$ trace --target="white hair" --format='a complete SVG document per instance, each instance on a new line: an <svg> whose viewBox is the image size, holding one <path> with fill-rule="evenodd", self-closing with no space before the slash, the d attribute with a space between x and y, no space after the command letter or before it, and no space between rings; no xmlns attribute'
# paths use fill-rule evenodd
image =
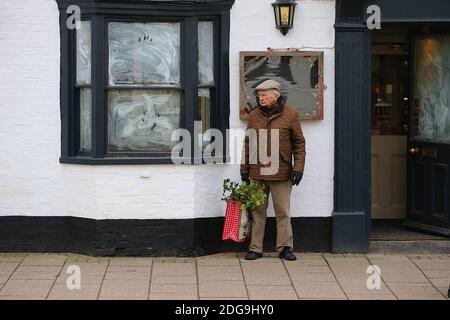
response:
<svg viewBox="0 0 450 320"><path fill-rule="evenodd" d="M270 93L277 97L277 98L281 96L281 94L278 90L274 89L267 89L265 90L260 90L257 92L264 91Z"/></svg>

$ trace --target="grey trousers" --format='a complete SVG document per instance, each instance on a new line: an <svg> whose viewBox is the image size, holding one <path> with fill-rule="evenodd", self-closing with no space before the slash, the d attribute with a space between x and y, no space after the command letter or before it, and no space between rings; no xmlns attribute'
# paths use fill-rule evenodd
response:
<svg viewBox="0 0 450 320"><path fill-rule="evenodd" d="M276 217L277 232L276 249L280 253L285 245L293 249L293 235L290 216L290 197L292 189L292 184L290 180L279 181L259 180L267 186L272 197L273 204ZM263 253L263 244L268 204L268 200L266 203L258 207L252 211L252 227L251 242L249 248L250 251L254 251L259 253Z"/></svg>

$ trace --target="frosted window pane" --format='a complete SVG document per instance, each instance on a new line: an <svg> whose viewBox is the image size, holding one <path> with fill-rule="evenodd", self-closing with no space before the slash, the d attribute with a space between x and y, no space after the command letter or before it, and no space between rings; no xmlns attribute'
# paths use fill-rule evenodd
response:
<svg viewBox="0 0 450 320"><path fill-rule="evenodd" d="M210 90L208 89L199 89L198 92L198 120L202 121L202 128L203 132L211 128L210 124L211 114L211 103Z"/></svg>
<svg viewBox="0 0 450 320"><path fill-rule="evenodd" d="M441 141L450 142L450 35L436 35L434 36L423 36L417 38L416 43L415 79L414 98L415 111L414 120L414 135L419 138Z"/></svg>
<svg viewBox="0 0 450 320"><path fill-rule="evenodd" d="M110 85L118 85L122 84L131 85L149 85L154 84L177 85L180 83L180 23L127 23L111 22L109 26L109 81Z"/></svg>
<svg viewBox="0 0 450 320"><path fill-rule="evenodd" d="M91 88L81 88L80 91L80 151L91 151L91 101L92 103L91 94Z"/></svg>
<svg viewBox="0 0 450 320"><path fill-rule="evenodd" d="M202 145L206 145L206 144L210 143L211 137L204 132L211 128L211 106L212 102L211 91L210 89L203 89L198 89L198 111L197 120L202 121L202 133L204 133L203 138Z"/></svg>
<svg viewBox="0 0 450 320"><path fill-rule="evenodd" d="M76 44L77 49L76 60L76 72L77 84L91 84L91 21L81 21L81 28L76 30Z"/></svg>
<svg viewBox="0 0 450 320"><path fill-rule="evenodd" d="M156 91L134 90L110 90L109 95L108 126L109 144L109 151L139 151L170 152L172 147L178 142L171 142L171 137L173 130L179 128L180 120L180 103L181 97L179 92L164 91L160 90Z"/></svg>
<svg viewBox="0 0 450 320"><path fill-rule="evenodd" d="M198 76L199 80L199 84L205 85L209 85L214 83L213 58L214 57L213 52L213 31L214 29L213 22L199 22L198 29L198 43L199 47L198 49L199 57L198 66L199 74Z"/></svg>

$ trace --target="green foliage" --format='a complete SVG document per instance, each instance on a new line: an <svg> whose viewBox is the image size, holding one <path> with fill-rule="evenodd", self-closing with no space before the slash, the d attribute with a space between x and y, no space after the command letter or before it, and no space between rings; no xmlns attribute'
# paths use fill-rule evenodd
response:
<svg viewBox="0 0 450 320"><path fill-rule="evenodd" d="M267 201L267 187L262 183L258 181L254 181L249 184L244 181L240 183L234 182L229 179L225 179L223 183L223 189L222 200L226 201L231 200L240 201L242 206L248 211L254 209Z"/></svg>

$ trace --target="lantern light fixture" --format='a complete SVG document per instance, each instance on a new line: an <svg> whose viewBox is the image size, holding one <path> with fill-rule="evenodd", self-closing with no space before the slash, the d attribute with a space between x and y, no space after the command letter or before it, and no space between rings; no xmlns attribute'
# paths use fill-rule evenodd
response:
<svg viewBox="0 0 450 320"><path fill-rule="evenodd" d="M285 36L293 26L294 17L296 4L296 0L277 0L272 4L274 11L275 16L276 28Z"/></svg>

